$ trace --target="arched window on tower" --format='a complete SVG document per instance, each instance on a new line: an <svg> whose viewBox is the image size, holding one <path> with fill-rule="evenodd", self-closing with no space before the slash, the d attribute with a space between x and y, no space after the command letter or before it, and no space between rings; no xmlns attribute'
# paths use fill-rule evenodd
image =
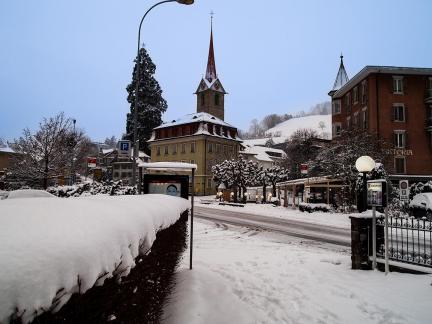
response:
<svg viewBox="0 0 432 324"><path fill-rule="evenodd" d="M219 96L219 95L217 92L214 96L214 104L217 106L219 106L220 101Z"/></svg>
<svg viewBox="0 0 432 324"><path fill-rule="evenodd" d="M205 96L202 92L200 96L201 100L201 105L202 107L205 103Z"/></svg>

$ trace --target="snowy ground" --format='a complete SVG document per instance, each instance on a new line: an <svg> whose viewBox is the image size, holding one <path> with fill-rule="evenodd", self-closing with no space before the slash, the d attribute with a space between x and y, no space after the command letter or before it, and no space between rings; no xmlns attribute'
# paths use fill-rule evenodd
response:
<svg viewBox="0 0 432 324"><path fill-rule="evenodd" d="M26 323L37 314L51 308L57 309L65 303L73 293L83 293L93 286L102 284L106 278L126 276L134 266L136 257L149 251L156 237L157 232L175 223L183 211L189 208L189 202L185 199L163 195L125 196L100 196L73 198L25 198L7 199L0 201L0 323L6 323L10 315L16 311Z"/></svg>
<svg viewBox="0 0 432 324"><path fill-rule="evenodd" d="M196 206L239 212L271 217L302 221L315 224L333 225L334 226L344 228L350 228L350 223L349 214L335 213L313 212L315 213L302 212L297 209L293 209L290 207L275 206L271 204L257 204L249 203L242 207L237 207L224 205L220 205L214 200L214 196L206 196L204 197L198 197L197 200ZM200 201L207 202L212 201L212 204L204 204Z"/></svg>
<svg viewBox="0 0 432 324"><path fill-rule="evenodd" d="M430 323L432 314L430 304L432 297L432 276L395 273L387 275L377 271L355 271L350 269L350 255L348 250L339 247L236 227L218 226L202 221L196 221L194 240L194 270L188 270L189 254L185 253L183 263L178 271L176 288L165 310L165 323L172 323L363 323Z"/></svg>

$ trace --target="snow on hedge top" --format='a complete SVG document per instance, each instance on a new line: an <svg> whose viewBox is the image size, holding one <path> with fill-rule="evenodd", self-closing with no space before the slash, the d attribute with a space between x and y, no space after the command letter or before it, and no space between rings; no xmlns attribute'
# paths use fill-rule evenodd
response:
<svg viewBox="0 0 432 324"><path fill-rule="evenodd" d="M51 198L55 197L55 196L48 192L43 190L25 189L21 189L19 190L15 190L10 192L8 195L7 199L26 198Z"/></svg>
<svg viewBox="0 0 432 324"><path fill-rule="evenodd" d="M332 118L331 113L327 115L312 115L303 117L293 118L285 121L279 124L272 128L268 129L265 133L266 136L281 137L288 138L298 130L301 129L311 129L317 132L319 137L327 139L331 139L332 125Z"/></svg>
<svg viewBox="0 0 432 324"><path fill-rule="evenodd" d="M63 199L59 198L7 199L0 202L0 323L5 323L14 311L23 312L24 323L30 321L36 314L42 313L42 308L58 310L70 297L73 293L83 293L94 285L100 285L107 277L127 275L135 264L134 260L140 254L146 253L151 247L158 231L168 227L176 222L182 212L188 209L190 203L182 198L155 194L135 196L99 196Z"/></svg>

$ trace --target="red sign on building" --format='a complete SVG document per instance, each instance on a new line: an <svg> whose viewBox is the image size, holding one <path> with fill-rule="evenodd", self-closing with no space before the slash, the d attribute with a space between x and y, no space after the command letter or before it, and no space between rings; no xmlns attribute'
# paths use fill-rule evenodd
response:
<svg viewBox="0 0 432 324"><path fill-rule="evenodd" d="M307 174L308 172L308 165L306 164L300 164L300 168L301 174Z"/></svg>

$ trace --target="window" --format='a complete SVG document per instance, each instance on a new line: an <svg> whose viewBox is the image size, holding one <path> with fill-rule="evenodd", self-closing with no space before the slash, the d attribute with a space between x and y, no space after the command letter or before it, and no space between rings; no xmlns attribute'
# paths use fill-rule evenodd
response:
<svg viewBox="0 0 432 324"><path fill-rule="evenodd" d="M177 144L173 144L172 147L172 154L177 154Z"/></svg>
<svg viewBox="0 0 432 324"><path fill-rule="evenodd" d="M184 153L182 154L186 153L186 145L187 144L183 143L181 145L181 153Z"/></svg>
<svg viewBox="0 0 432 324"><path fill-rule="evenodd" d="M201 105L202 107L205 103L205 95L202 93L201 92L200 98L201 102Z"/></svg>
<svg viewBox="0 0 432 324"><path fill-rule="evenodd" d="M164 154L167 155L168 155L168 145L164 146Z"/></svg>
<svg viewBox="0 0 432 324"><path fill-rule="evenodd" d="M406 143L405 135L405 131L395 131L394 134L394 144L396 148L404 148Z"/></svg>
<svg viewBox="0 0 432 324"><path fill-rule="evenodd" d="M208 143L208 153L212 153L213 151L213 143Z"/></svg>
<svg viewBox="0 0 432 324"><path fill-rule="evenodd" d="M402 94L403 92L403 77L399 76L393 76L393 93L398 94Z"/></svg>
<svg viewBox="0 0 432 324"><path fill-rule="evenodd" d="M365 130L368 128L367 111L368 110L364 108L362 111L362 129Z"/></svg>
<svg viewBox="0 0 432 324"><path fill-rule="evenodd" d="M159 146L157 146L157 154L158 156L161 155L161 147Z"/></svg>
<svg viewBox="0 0 432 324"><path fill-rule="evenodd" d="M224 145L224 154L227 154L228 153L228 149L227 145Z"/></svg>
<svg viewBox="0 0 432 324"><path fill-rule="evenodd" d="M341 128L341 123L337 122L338 123L334 123L333 126L333 132L335 136L339 136L341 134L342 126Z"/></svg>
<svg viewBox="0 0 432 324"><path fill-rule="evenodd" d="M399 122L404 122L405 120L405 108L403 104L394 104L393 107L393 120Z"/></svg>
<svg viewBox="0 0 432 324"><path fill-rule="evenodd" d="M353 101L355 105L358 101L358 86L356 86L355 88L354 86L353 93Z"/></svg>
<svg viewBox="0 0 432 324"><path fill-rule="evenodd" d="M119 173L118 172L114 172L114 178L118 178L119 177Z"/></svg>
<svg viewBox="0 0 432 324"><path fill-rule="evenodd" d="M195 153L195 142L192 142L190 145L190 151L191 153Z"/></svg>
<svg viewBox="0 0 432 324"><path fill-rule="evenodd" d="M214 96L214 104L217 106L219 106L220 100L219 95L217 92Z"/></svg>
<svg viewBox="0 0 432 324"><path fill-rule="evenodd" d="M405 157L395 157L395 172L400 174L402 173L406 173L406 162Z"/></svg>
<svg viewBox="0 0 432 324"><path fill-rule="evenodd" d="M351 97L350 93L347 93L345 97L345 105L347 109L347 112L350 112L351 110Z"/></svg>
<svg viewBox="0 0 432 324"><path fill-rule="evenodd" d="M361 84L361 102L362 104L366 104L367 100L367 84L365 79Z"/></svg>
<svg viewBox="0 0 432 324"><path fill-rule="evenodd" d="M193 160L190 160L191 165L192 164L195 164L195 160L191 159Z"/></svg>
<svg viewBox="0 0 432 324"><path fill-rule="evenodd" d="M432 77L429 77L428 80L428 89L431 90L432 90Z"/></svg>
<svg viewBox="0 0 432 324"><path fill-rule="evenodd" d="M356 112L354 113L353 126L357 127L359 124L359 112Z"/></svg>
<svg viewBox="0 0 432 324"><path fill-rule="evenodd" d="M332 108L333 114L340 114L341 112L341 105L340 100L334 100L332 103Z"/></svg>

